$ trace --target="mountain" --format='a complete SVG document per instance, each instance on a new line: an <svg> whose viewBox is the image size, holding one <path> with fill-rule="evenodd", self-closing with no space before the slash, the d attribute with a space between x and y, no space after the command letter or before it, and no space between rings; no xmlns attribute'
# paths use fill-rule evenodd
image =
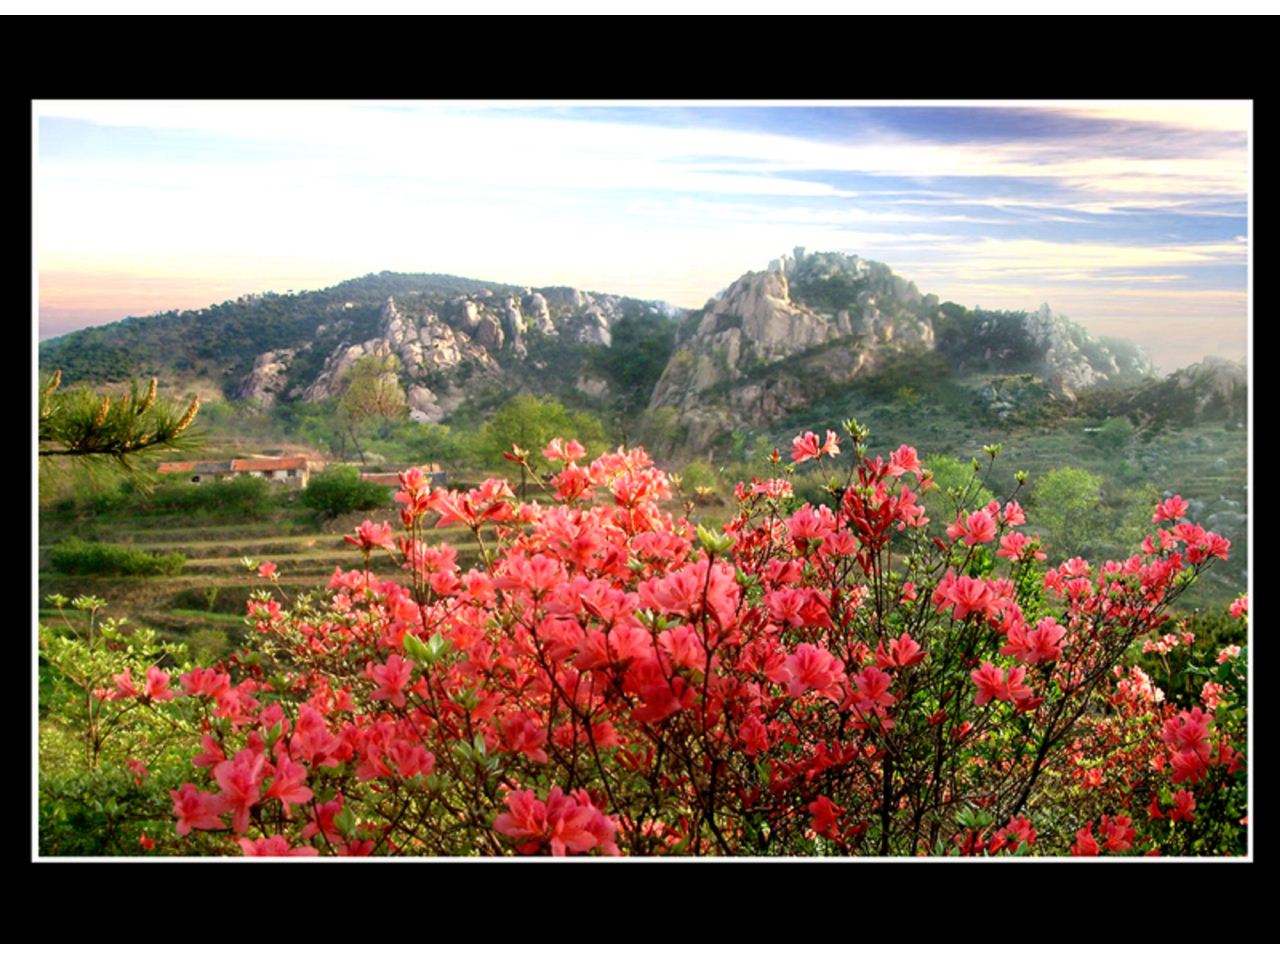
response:
<svg viewBox="0 0 1280 960"><path fill-rule="evenodd" d="M250 295L201 310L165 313L82 330L40 344L41 369L62 368L66 383L158 375L172 385L212 379L228 398L263 406L327 401L341 393L347 373L362 356L395 357L414 420L459 422L478 420L516 391L556 395L578 407L611 417L630 434L633 420L665 425L673 445L696 453L726 442L734 431L760 429L850 390L891 403L939 383L953 384L950 402L960 414L1016 423L1063 412L1092 417L1128 416L1136 425L1212 418L1243 421L1246 390L1243 367L1213 357L1159 381L1140 347L1119 338L1099 338L1044 305L1034 311L973 310L922 292L884 264L852 255L796 249L759 271L747 272L699 309L560 286L529 288L438 274L375 273L316 292Z"/></svg>
<svg viewBox="0 0 1280 960"><path fill-rule="evenodd" d="M650 406L673 408L690 445L699 450L738 425L759 426L800 409L833 390L892 372L907 387L912 373L924 378L983 373L1032 375L1054 397L1073 401L1078 390L1096 386L1134 384L1151 375L1154 369L1139 347L1124 340L1096 338L1045 305L1035 312L977 311L924 294L883 264L840 253L811 253L800 248L770 263L767 270L747 273L680 323L672 358L655 388Z"/></svg>
<svg viewBox="0 0 1280 960"><path fill-rule="evenodd" d="M523 389L599 396L612 390L626 392L626 384L611 383L607 354L620 324L624 340L633 343L637 326L668 330L683 311L669 304L555 286L535 289L437 274L402 274L381 272L315 292L250 295L207 308L135 318L79 331L40 343L40 367L64 369L64 382L97 381L152 375L179 381L201 377L217 382L227 397L270 406L279 400L322 401L340 392L344 375L360 356L396 355L416 420L437 421L479 392Z"/></svg>

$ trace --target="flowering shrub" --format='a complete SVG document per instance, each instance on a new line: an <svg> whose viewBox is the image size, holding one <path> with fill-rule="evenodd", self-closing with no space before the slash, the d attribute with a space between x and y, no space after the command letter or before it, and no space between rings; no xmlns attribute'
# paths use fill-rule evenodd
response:
<svg viewBox="0 0 1280 960"><path fill-rule="evenodd" d="M1125 855L1244 852L1244 653L1224 651L1219 685L1194 709L1171 703L1140 664L1143 645L1162 635L1170 604L1230 548L1227 540L1181 519L1186 507L1177 497L1160 504L1139 552L1095 566L1077 558L1044 570L1041 546L1015 497L931 519L920 502L932 479L910 447L870 457L865 428L849 421L850 464L835 433L797 437L790 466L736 488L737 514L716 532L665 510L669 481L641 449L606 454L585 465L582 446L555 440L541 455L562 467L550 485L554 505L517 501L506 481L490 480L471 492L434 490L416 469L401 474L401 530L367 522L347 538L365 564L334 573L327 591L294 600L259 590L248 606L256 644L222 664L116 683L116 693L186 724L190 767L172 789L166 851L260 856L365 855ZM830 503L795 503L788 477L809 460L829 474ZM430 527L465 526L482 561L463 571L452 546L430 543ZM405 577L386 580L370 573L370 557L382 550L402 560Z"/></svg>

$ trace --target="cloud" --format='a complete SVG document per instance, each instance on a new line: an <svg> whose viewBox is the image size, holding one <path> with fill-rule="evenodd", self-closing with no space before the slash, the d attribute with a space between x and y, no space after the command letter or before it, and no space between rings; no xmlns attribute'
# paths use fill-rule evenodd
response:
<svg viewBox="0 0 1280 960"><path fill-rule="evenodd" d="M995 288L1033 302L1078 288L1088 311L1113 318L1162 288L1204 286L1209 271L1245 267L1247 248L1241 225L1248 192L1248 103L1021 105L967 140L965 111L949 110L945 132L919 120L894 126L890 110L824 108L813 124L773 122L789 108L754 111L756 127L721 123L729 108L682 107L678 124L654 109L565 106L553 113L518 103L44 101L35 209L43 308L139 312L206 303L254 289L317 286L380 269L439 271L513 283L559 283L699 305L715 290L794 245L854 252L880 260L934 293ZM1025 125L1032 116L1070 118L1071 123Z"/></svg>

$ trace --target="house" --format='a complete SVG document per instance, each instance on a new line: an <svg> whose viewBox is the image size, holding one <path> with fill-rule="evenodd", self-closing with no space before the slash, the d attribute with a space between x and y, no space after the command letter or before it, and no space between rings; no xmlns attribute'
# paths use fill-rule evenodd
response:
<svg viewBox="0 0 1280 960"><path fill-rule="evenodd" d="M280 458L242 458L225 461L197 461L161 463L157 471L162 474L190 474L189 481L195 483L232 479L238 476L253 476L292 486L305 487L309 477L310 464L305 456Z"/></svg>

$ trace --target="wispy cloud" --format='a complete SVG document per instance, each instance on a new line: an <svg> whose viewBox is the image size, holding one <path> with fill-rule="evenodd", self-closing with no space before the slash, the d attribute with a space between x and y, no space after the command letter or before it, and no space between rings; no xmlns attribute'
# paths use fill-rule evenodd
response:
<svg viewBox="0 0 1280 960"><path fill-rule="evenodd" d="M962 108L620 106L433 103L87 101L42 103L36 208L42 306L48 311L122 311L201 305L217 292L323 284L379 269L446 271L515 283L569 283L697 305L740 273L795 245L852 251L880 260L944 297L984 284L1033 301L1080 287L1086 325L1134 307L1122 290L1190 293L1244 281L1249 104L1103 104ZM1244 348L1243 320L1227 324ZM1160 357L1166 366L1192 356Z"/></svg>

